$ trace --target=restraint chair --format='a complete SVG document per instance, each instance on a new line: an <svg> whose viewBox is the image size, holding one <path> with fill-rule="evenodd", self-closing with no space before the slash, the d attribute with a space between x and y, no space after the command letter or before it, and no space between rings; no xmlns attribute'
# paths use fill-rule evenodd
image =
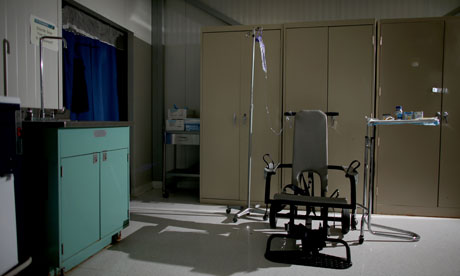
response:
<svg viewBox="0 0 460 276"><path fill-rule="evenodd" d="M282 217L289 218L289 222L285 224L286 234L273 234L268 238L265 256L270 261L293 264L342 269L352 266L349 245L342 238L330 238L330 227L329 222L341 222L341 233L339 237L347 233L350 228L356 229L355 211L356 207L356 189L358 174L359 161L355 160L348 167L328 165L327 134L327 115L321 111L313 110L298 111L295 117L293 151L293 164L280 164L276 166L272 163L265 168L266 181L265 194L265 203L270 206L269 219L271 228L276 228L277 218ZM341 198L337 190L328 197L328 173L330 169L343 171L345 176L349 179L351 199ZM271 177L276 174L278 169L292 168L292 182L284 187L281 192L270 198L270 189ZM328 255L319 252L326 246L326 242L334 244L342 244L346 251L346 258ZM288 240L299 242L300 246L296 246L292 249L271 250L272 241L277 238L282 238L285 244ZM341 209L341 217L330 216L329 211ZM319 181L318 185L321 191L315 193L314 174ZM305 220L305 225L295 222L300 219ZM283 210L289 206L288 214ZM318 221L316 224L311 221Z"/></svg>

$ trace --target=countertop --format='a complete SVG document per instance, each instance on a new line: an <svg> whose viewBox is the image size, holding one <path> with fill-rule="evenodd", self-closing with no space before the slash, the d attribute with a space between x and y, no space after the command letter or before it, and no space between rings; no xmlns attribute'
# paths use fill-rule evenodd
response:
<svg viewBox="0 0 460 276"><path fill-rule="evenodd" d="M23 127L30 127L53 128L94 128L113 127L117 127L132 126L135 124L131 121L77 121L57 119L58 120L48 119L46 120L22 121Z"/></svg>

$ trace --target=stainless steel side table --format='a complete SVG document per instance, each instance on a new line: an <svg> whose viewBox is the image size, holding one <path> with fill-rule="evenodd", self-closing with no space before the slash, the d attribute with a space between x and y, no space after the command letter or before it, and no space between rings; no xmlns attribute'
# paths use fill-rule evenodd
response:
<svg viewBox="0 0 460 276"><path fill-rule="evenodd" d="M421 238L419 235L413 232L383 225L375 224L371 223L371 215L373 211L374 179L375 174L374 170L375 164L375 144L376 126L403 125L439 126L439 119L435 117L433 118L424 118L409 120L381 120L373 118L366 118L365 154L364 159L364 174L363 197L363 205L360 205L364 211L361 220L361 226L359 240L360 245L364 242L364 228L365 224L371 234L389 237L411 241L417 241ZM371 228L373 227L387 230L389 232L375 231Z"/></svg>
<svg viewBox="0 0 460 276"><path fill-rule="evenodd" d="M200 146L200 136L199 131L164 131L163 156L163 171L162 194L164 198L169 197L169 192L166 181L168 177L178 177L199 178L199 167L194 167L182 169L178 169L176 166L176 161L177 145ZM173 156L174 160L173 162L174 166L172 170L166 172L166 146L171 144L174 148Z"/></svg>

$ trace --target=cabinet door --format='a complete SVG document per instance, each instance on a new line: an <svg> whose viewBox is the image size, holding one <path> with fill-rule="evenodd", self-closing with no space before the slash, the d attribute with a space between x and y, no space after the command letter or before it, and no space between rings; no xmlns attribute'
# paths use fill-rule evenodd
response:
<svg viewBox="0 0 460 276"><path fill-rule="evenodd" d="M61 198L60 202L61 208L61 212L60 216L61 222L61 251L62 259L65 260L100 239L99 194L99 154L88 154L79 156L64 158L61 159Z"/></svg>
<svg viewBox="0 0 460 276"><path fill-rule="evenodd" d="M447 90L447 93L443 94L443 112L448 112L448 120L442 121L442 133L440 171L439 196L439 207L449 207L460 208L460 201L458 197L460 193L460 186L458 182L458 171L460 167L460 147L457 145L460 140L460 109L459 111L460 100L460 20L456 19L446 19L445 43L444 66L444 86Z"/></svg>
<svg viewBox="0 0 460 276"><path fill-rule="evenodd" d="M366 129L365 116L370 117L373 110L374 74L374 52L373 39L374 29L373 25L365 25L361 26L346 26L330 27L329 31L328 102L328 112L339 112L339 116L333 119L329 118L328 139L328 164L345 166L354 160L359 160L363 165L364 149L364 140ZM330 170L328 177L329 192L331 193L338 188L341 196L350 199L350 188L343 172ZM357 189L357 202L362 202L363 169L362 165L359 169L360 177Z"/></svg>
<svg viewBox="0 0 460 276"><path fill-rule="evenodd" d="M128 154L127 149L122 149L118 150L101 152L101 170L100 168L101 201L100 205L101 211L101 238L116 231L122 228L124 223L128 218L129 202L128 197L129 193L128 180Z"/></svg>
<svg viewBox="0 0 460 276"><path fill-rule="evenodd" d="M241 40L244 36L244 32L230 32L226 33L202 33L202 59L201 124L200 149L201 153L200 190L200 198L238 200L239 196L239 123L242 119L239 115L239 103L241 79Z"/></svg>
<svg viewBox="0 0 460 276"><path fill-rule="evenodd" d="M442 87L443 53L443 46L444 24L442 20L433 20L422 22L393 22L381 24L381 40L379 73L381 94L379 98L378 111L379 118L385 113L393 113L396 105L401 105L405 111L424 111L425 117L431 117L441 110L441 94L432 94L432 87ZM377 141L378 150L377 169L377 212L385 212L385 207L393 206L437 207L440 131L440 127L408 126L401 126L383 126L378 129L379 142Z"/></svg>
<svg viewBox="0 0 460 276"><path fill-rule="evenodd" d="M285 30L285 48L284 53L285 59L284 70L285 87L284 96L284 111L297 111L305 109L327 110L328 45L328 27L313 27L311 28L294 28ZM291 117L291 123L284 121L283 146L283 163L292 163L293 133L293 121ZM283 181L286 185L291 182L291 169L283 169Z"/></svg>

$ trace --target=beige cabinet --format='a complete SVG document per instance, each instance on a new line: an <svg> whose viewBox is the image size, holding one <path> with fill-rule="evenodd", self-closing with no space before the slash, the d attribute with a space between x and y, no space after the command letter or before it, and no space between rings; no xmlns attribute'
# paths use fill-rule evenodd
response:
<svg viewBox="0 0 460 276"><path fill-rule="evenodd" d="M317 109L327 112L339 112L339 116L333 120L329 119L329 150L328 154L329 164L338 165L347 165L355 159L363 163L364 152L365 116L371 116L373 112L374 78L374 61L375 53L374 40L375 20L358 20L352 21L314 23L286 24L284 30L285 34L284 69L284 111L298 111L304 109ZM291 122L285 120L283 138L283 163L292 163L292 150L293 124L291 118ZM349 197L349 188L342 173L331 172L329 176L329 193L333 192L336 188L340 188L340 194ZM285 170L283 174L283 181L288 184L291 180L291 170ZM362 170L360 170L361 176L358 185L358 203L362 197Z"/></svg>
<svg viewBox="0 0 460 276"><path fill-rule="evenodd" d="M460 195L460 187L458 179L458 175L460 167L460 148L459 144L460 138L460 60L460 19L456 18L450 18L445 21L445 36L443 85L447 93L442 94L442 112L447 115L447 120L443 120L441 140L441 152L439 186L439 207L444 208L455 208L456 216L460 216L460 198L457 196Z"/></svg>
<svg viewBox="0 0 460 276"><path fill-rule="evenodd" d="M460 216L460 202L455 195L459 190L454 172L459 168L458 157L459 152L457 144L460 130L456 129L455 108L459 103L455 91L459 89L458 75L459 71L459 19L446 20L439 18L433 19L386 20L380 21L378 80L378 116L387 113L393 113L396 105L401 105L404 111L424 111L424 117L432 117L445 112L451 113L447 119L442 121L440 127L409 126L384 126L378 128L376 174L376 213L395 214L449 216Z"/></svg>
<svg viewBox="0 0 460 276"><path fill-rule="evenodd" d="M246 26L228 27L205 28L202 33L201 68L201 91L200 192L200 201L205 203L244 204L247 198L248 174L249 114L251 79L252 45L251 27ZM265 44L268 73L267 79L262 71L259 44L256 44L254 88L254 103L252 157L252 187L251 191L252 199L256 202L263 202L265 186L263 175L264 163L261 156L269 152L274 160L280 160L280 136L272 132L270 128L276 131L280 129L281 121L281 76L282 32L279 26L268 26L263 28L263 40ZM279 182L274 180L272 190L276 192ZM265 111L268 105L269 114Z"/></svg>

